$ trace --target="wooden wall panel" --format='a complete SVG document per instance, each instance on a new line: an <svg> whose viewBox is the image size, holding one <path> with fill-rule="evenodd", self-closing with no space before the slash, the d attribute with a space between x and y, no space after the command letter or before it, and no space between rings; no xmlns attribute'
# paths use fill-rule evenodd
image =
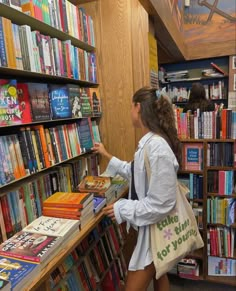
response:
<svg viewBox="0 0 236 291"><path fill-rule="evenodd" d="M126 160L132 160L137 143L136 137L138 134L132 126L130 113L132 96L134 92L141 87L149 83L148 58L148 15L138 0L127 1L127 0L104 0L82 5L94 20L96 39L96 45L98 68L98 76L103 104L103 115L101 119L100 125L102 140L108 151L120 158ZM102 171L104 168L107 161L102 161Z"/></svg>
<svg viewBox="0 0 236 291"><path fill-rule="evenodd" d="M131 25L132 39L132 59L133 67L132 65L133 75L133 90L134 92L144 86L150 86L149 56L149 47L148 40L149 22L148 15L146 11L140 3L140 2L136 0L131 0L131 17L132 21ZM137 145L142 135L140 130L136 128L135 133L135 144Z"/></svg>

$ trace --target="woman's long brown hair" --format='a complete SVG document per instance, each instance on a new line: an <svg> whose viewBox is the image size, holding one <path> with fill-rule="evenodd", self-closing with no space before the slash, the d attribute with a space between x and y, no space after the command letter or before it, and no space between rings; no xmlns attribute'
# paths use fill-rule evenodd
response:
<svg viewBox="0 0 236 291"><path fill-rule="evenodd" d="M135 104L140 102L141 112L140 111L142 123L146 127L151 131L163 137L168 143L175 155L179 163L181 163L181 143L178 137L175 123L174 112L172 106L170 102L167 98L163 96L157 97L156 92L157 89L148 87L143 87L136 92L133 97L133 101Z"/></svg>

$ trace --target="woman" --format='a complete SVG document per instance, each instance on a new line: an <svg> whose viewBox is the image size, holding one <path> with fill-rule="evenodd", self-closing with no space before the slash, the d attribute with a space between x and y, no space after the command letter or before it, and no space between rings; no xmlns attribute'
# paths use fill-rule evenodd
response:
<svg viewBox="0 0 236 291"><path fill-rule="evenodd" d="M188 112L186 111L191 110L192 113L198 109L202 112L210 111L214 111L214 105L211 101L206 98L206 92L204 86L200 83L193 83L192 86L190 93L189 100L187 104L184 108L183 112Z"/></svg>
<svg viewBox="0 0 236 291"><path fill-rule="evenodd" d="M109 160L107 171L112 175L119 174L129 179L130 183L129 199L120 199L116 202L104 208L105 214L118 223L126 222L138 230L138 236L136 245L129 264L126 286L125 290L130 291L146 290L150 282L155 276L155 269L152 256L150 242L150 234L149 225L157 222L163 219L174 208L176 201L176 188L178 164L178 160L180 160L181 149L177 134L172 107L167 98L157 95L156 89L145 87L136 92L133 96L131 114L132 122L134 127L141 128L143 136L139 142L138 148L134 155L134 164L122 161L108 153L102 144L95 144L94 151L101 154ZM169 291L169 284L167 275L163 275L159 280L154 280L154 291ZM144 162L144 154L146 155L150 164L151 172L150 183L148 180ZM132 167L134 173L132 176Z"/></svg>

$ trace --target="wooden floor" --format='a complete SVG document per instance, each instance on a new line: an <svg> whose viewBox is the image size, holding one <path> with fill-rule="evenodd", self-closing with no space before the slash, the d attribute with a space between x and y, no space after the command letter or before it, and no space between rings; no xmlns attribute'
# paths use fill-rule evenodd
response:
<svg viewBox="0 0 236 291"><path fill-rule="evenodd" d="M235 291L236 289L235 287L224 285L216 284L200 281L196 281L183 279L173 276L169 276L170 281L171 283L171 287L170 291L190 291L188 290L195 291ZM149 286L148 291L153 291L153 287L152 286L153 285ZM164 291L166 290L161 290Z"/></svg>

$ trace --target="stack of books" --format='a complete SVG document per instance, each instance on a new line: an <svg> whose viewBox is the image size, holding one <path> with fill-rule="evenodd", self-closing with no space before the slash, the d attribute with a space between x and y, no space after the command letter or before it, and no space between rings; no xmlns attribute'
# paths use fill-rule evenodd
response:
<svg viewBox="0 0 236 291"><path fill-rule="evenodd" d="M40 269L44 267L52 258L52 255L59 251L67 241L69 239L71 239L71 235L76 236L79 232L79 228L80 222L76 220L64 219L41 216L30 224L28 226L0 245L0 280L4 289L2 290L25 290L26 286L34 279Z"/></svg>
<svg viewBox="0 0 236 291"><path fill-rule="evenodd" d="M80 220L81 229L90 220L94 217L93 206L94 206L93 201L93 193L84 193L62 192L57 192L43 202L43 215L61 218L67 218L71 219Z"/></svg>

